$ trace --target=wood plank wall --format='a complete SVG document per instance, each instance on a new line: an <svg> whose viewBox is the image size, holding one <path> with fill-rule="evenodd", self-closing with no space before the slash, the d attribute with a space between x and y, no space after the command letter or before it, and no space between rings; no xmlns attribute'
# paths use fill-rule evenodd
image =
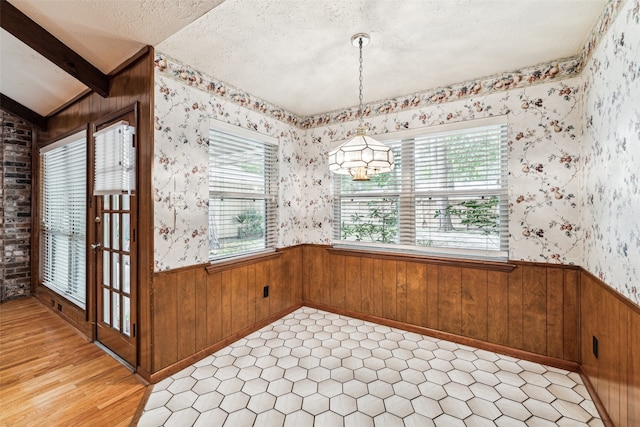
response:
<svg viewBox="0 0 640 427"><path fill-rule="evenodd" d="M242 332L249 330L272 316L302 304L302 246L280 250L278 255L269 259L233 265L208 273L205 265L189 267L155 274L153 284L153 369L150 374L159 372L204 351L226 340L234 340L242 337ZM263 287L269 285L269 297L263 298Z"/></svg>
<svg viewBox="0 0 640 427"><path fill-rule="evenodd" d="M614 425L621 427L640 426L640 308L618 293L594 276L584 271L581 274L581 285L580 300L581 318L580 322L581 340L580 352L582 373L587 376ZM593 336L598 339L598 358L593 353Z"/></svg>
<svg viewBox="0 0 640 427"><path fill-rule="evenodd" d="M153 70L154 53L152 48L144 48L135 58L133 63L123 65L122 69L110 76L110 89L108 98L104 98L95 93L90 93L48 118L47 132L38 132L33 154L33 193L38 195L38 150L40 146L71 132L82 128L86 129L89 124L138 103L138 170L139 212L153 212L153 202L151 184L151 175L153 155ZM139 334L138 365L146 370L151 370L150 297L150 288L153 272L153 215L146 215L140 218L138 225L138 302L140 309L138 313ZM95 315L95 297L92 287L88 288L87 299L88 313L40 285L39 251L35 249L32 252L32 278L35 295L48 306L53 305L55 310L85 336L93 338ZM37 197L34 197L32 230L34 230L32 242L33 249L39 247L38 235L39 225Z"/></svg>
<svg viewBox="0 0 640 427"><path fill-rule="evenodd" d="M578 362L578 303L579 271L578 267L548 265L514 262L515 268L511 272L491 270L478 266L460 266L455 264L437 263L400 256L350 255L348 251L329 250L322 246L305 245L303 251L303 299L310 302L427 328L572 362Z"/></svg>

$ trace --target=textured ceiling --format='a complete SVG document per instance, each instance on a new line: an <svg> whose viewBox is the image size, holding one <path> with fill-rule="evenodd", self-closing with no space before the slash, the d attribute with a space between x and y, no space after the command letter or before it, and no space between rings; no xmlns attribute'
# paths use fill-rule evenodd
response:
<svg viewBox="0 0 640 427"><path fill-rule="evenodd" d="M604 7L606 0L405 0L401 1L375 0L227 0L219 6L158 45L157 50L211 76L299 115L305 116L352 106L358 103L358 51L349 41L356 32L368 32L372 41L364 49L364 102L399 96L579 54L586 38Z"/></svg>
<svg viewBox="0 0 640 427"><path fill-rule="evenodd" d="M351 35L358 32L369 32L373 40L364 50L364 102L403 95L576 55L608 0L246 0L61 0L9 0L12 4L106 74L147 45L208 75L302 116L349 107L357 104L357 49L350 44ZM4 31L0 33L2 93L45 116L87 88L61 72Z"/></svg>

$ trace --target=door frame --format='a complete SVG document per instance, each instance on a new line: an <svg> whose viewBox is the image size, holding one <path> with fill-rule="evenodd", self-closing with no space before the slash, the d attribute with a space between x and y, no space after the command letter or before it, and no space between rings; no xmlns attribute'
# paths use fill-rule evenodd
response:
<svg viewBox="0 0 640 427"><path fill-rule="evenodd" d="M139 134L139 102L137 101L132 104L90 122L88 126L89 132L87 136L88 145L87 150L88 163L87 188L87 261L88 265L87 290L87 300L86 320L91 322L92 341L98 341L98 302L97 291L100 287L97 275L97 255L102 256L102 251L94 251L88 246L94 242L102 240L102 236L97 235L101 229L94 220L98 213L98 207L94 202L93 192L95 167L94 159L95 151L95 139L93 135L98 130L131 114L135 117L130 125L136 128L134 136L135 160L135 186L136 190L135 207L132 206L131 224L135 224L135 230L139 228L139 160L140 151ZM140 357L140 337L138 321L139 315L139 255L140 251L136 247L135 256L129 258L136 276L130 277L132 292L135 286L135 297L131 304L135 306L135 314L131 319L132 334L135 326L135 333L132 338L135 346L135 356L132 364L135 373ZM136 245L139 240L136 235Z"/></svg>

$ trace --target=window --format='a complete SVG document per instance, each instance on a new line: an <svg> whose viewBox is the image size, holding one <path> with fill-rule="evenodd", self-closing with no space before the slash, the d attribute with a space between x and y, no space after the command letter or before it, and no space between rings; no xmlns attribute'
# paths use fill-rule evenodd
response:
<svg viewBox="0 0 640 427"><path fill-rule="evenodd" d="M43 285L47 287L84 309L86 305L86 202L87 198L86 183L86 138L84 133L79 133L42 148L40 157L41 163L41 248Z"/></svg>
<svg viewBox="0 0 640 427"><path fill-rule="evenodd" d="M277 147L275 139L247 130L224 124L217 124L210 131L209 154L209 239L210 261L275 249L277 230Z"/></svg>
<svg viewBox="0 0 640 427"><path fill-rule="evenodd" d="M119 121L93 134L95 140L94 171L94 182L93 195L99 195L120 194L124 192L130 193L135 190L135 149L133 143L134 127L128 125L127 121Z"/></svg>
<svg viewBox="0 0 640 427"><path fill-rule="evenodd" d="M508 258L507 156L507 124L493 124L479 127L430 133L412 131L400 138L384 141L393 149L396 166L392 173L376 175L369 181L361 182L351 181L350 177L334 175L334 244L358 245L399 250L426 252L463 257Z"/></svg>

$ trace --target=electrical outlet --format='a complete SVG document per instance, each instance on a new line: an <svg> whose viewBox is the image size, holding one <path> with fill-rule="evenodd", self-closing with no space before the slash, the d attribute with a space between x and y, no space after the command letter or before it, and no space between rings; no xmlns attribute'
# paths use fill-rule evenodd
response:
<svg viewBox="0 0 640 427"><path fill-rule="evenodd" d="M267 298L269 295L269 286L267 285L268 286L264 286L263 291L263 298Z"/></svg>
<svg viewBox="0 0 640 427"><path fill-rule="evenodd" d="M596 358L598 358L598 339L594 336L592 336L592 350L595 357Z"/></svg>
<svg viewBox="0 0 640 427"><path fill-rule="evenodd" d="M62 311L62 306L63 305L59 304L57 306L58 311Z"/></svg>
<svg viewBox="0 0 640 427"><path fill-rule="evenodd" d="M54 307L55 307L55 302L52 298L51 300L51 306Z"/></svg>

